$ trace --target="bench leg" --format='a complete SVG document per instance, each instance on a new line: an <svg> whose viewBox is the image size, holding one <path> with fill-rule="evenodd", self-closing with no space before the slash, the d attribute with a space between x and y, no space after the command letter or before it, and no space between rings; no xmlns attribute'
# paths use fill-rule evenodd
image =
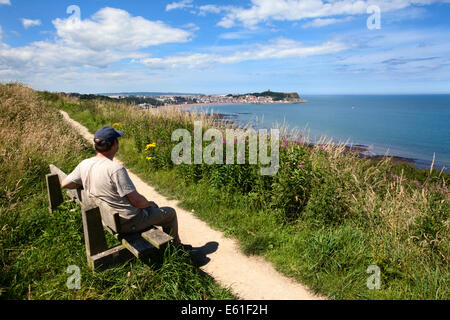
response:
<svg viewBox="0 0 450 320"><path fill-rule="evenodd" d="M126 262L135 257L122 245L109 249L107 245L102 222L100 210L97 206L96 208L82 209L82 214L85 242L87 259L90 270L103 270L114 265Z"/></svg>
<svg viewBox="0 0 450 320"><path fill-rule="evenodd" d="M102 222L99 208L97 207L88 210L82 209L82 215L84 234L86 250L86 254L89 262L89 260L91 257L106 251L108 250L106 239L104 234Z"/></svg>
<svg viewBox="0 0 450 320"><path fill-rule="evenodd" d="M48 174L47 176L46 174L46 179L48 195L49 203L49 211L52 212L57 209L58 206L64 202L64 200L58 175L56 174Z"/></svg>

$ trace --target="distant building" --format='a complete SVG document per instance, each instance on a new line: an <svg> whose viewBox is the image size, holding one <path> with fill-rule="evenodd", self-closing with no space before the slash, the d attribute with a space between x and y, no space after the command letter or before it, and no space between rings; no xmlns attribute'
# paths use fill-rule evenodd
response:
<svg viewBox="0 0 450 320"><path fill-rule="evenodd" d="M138 109L145 110L149 110L151 108L157 108L157 107L147 103L142 103L144 104L138 104L137 107Z"/></svg>

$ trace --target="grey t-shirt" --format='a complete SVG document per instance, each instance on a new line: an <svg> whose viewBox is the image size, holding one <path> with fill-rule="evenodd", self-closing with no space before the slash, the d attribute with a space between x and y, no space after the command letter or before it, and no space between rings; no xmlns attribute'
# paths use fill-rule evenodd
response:
<svg viewBox="0 0 450 320"><path fill-rule="evenodd" d="M128 174L127 170L121 165L106 158L95 157L82 161L76 168L67 178L68 181L81 185L90 197L93 197L95 201L99 200L106 204L120 215L124 219L131 219L139 213L140 209L133 207L126 196L136 190L136 189Z"/></svg>

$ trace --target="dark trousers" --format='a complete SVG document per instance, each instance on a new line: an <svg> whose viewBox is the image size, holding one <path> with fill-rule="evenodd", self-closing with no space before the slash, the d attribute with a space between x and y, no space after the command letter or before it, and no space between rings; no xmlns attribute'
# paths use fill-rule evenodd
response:
<svg viewBox="0 0 450 320"><path fill-rule="evenodd" d="M129 220L121 223L121 231L124 233L137 233L148 229L153 226L161 226L163 229L163 231L171 236L177 241L178 239L178 221L176 212L173 208L167 207L158 208L154 207L149 207L151 208L144 209L136 216Z"/></svg>

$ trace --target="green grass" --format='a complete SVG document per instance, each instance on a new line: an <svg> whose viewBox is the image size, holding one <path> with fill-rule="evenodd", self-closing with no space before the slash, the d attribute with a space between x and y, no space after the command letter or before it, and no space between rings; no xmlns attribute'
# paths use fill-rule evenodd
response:
<svg viewBox="0 0 450 320"><path fill-rule="evenodd" d="M155 186L161 193L181 200L181 205L227 235L238 239L244 253L260 255L274 263L277 269L307 285L314 291L333 299L449 299L450 279L448 269L450 229L450 200L448 190L450 176L441 172L420 170L409 165L392 163L389 159L380 162L364 161L331 145L311 147L291 144L281 152L281 169L276 177L260 177L256 166L172 166L168 154L171 150L170 139L171 130L181 127L192 129L191 119L176 114L146 113L135 111L125 106L92 102L88 104L73 100L60 102L60 107L69 112L72 117L87 126L92 133L103 125L120 123L127 136L121 143L120 157L130 169ZM381 270L381 290L369 290L366 285L369 275L366 271L370 265L377 265ZM146 161L143 151L144 145L162 139L161 146L152 151L153 161Z"/></svg>
<svg viewBox="0 0 450 320"><path fill-rule="evenodd" d="M0 224L12 230L7 235L2 235L2 259L3 271L0 277L0 282L3 289L2 299L27 299L30 291L30 299L107 299L120 300L129 299L176 300L231 299L230 293L217 285L207 276L201 274L188 254L176 250L170 247L160 256L153 257L149 265L139 260L133 260L120 266L101 272L93 272L87 268L80 208L72 202L63 204L60 209L49 215L46 205L46 197L38 196L6 215L2 214ZM68 290L66 283L70 275L66 271L71 264L81 268L81 290Z"/></svg>
<svg viewBox="0 0 450 320"><path fill-rule="evenodd" d="M0 171L4 180L0 188L0 299L18 299L57 300L72 299L119 300L130 299L173 300L235 299L229 290L221 287L210 277L201 272L188 254L170 247L159 255L153 256L149 264L135 259L113 268L100 272L91 271L87 265L80 208L72 202L65 202L54 213L49 213L45 178L51 162L68 173L81 160L92 156L94 152L90 146L67 125L54 107L60 96L49 94L38 95L32 90L20 85L0 85ZM67 274L67 268L73 265L79 267L81 272L81 290L69 290L66 284L71 274ZM116 240L107 234L108 244L113 245Z"/></svg>

